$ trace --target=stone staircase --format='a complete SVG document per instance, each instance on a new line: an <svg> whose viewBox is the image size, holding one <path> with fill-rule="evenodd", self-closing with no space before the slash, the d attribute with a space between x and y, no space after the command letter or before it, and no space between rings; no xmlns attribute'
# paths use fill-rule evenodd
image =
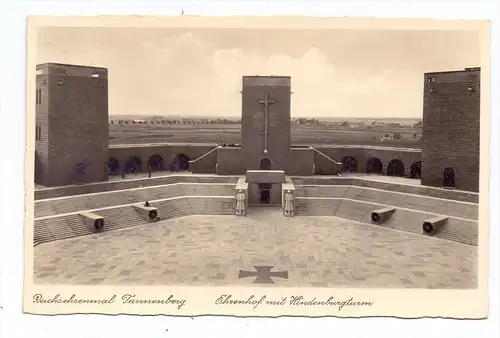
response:
<svg viewBox="0 0 500 338"><path fill-rule="evenodd" d="M37 218L49 216L57 214L57 212L54 208L52 204L53 203L37 203L35 200L34 207L34 217Z"/></svg>
<svg viewBox="0 0 500 338"><path fill-rule="evenodd" d="M455 201L459 201L473 203L479 203L479 193L455 190L450 190L418 185L409 185L389 183L389 182L372 181L364 179L354 179L353 186L364 187L368 187L382 190L399 192L446 199Z"/></svg>
<svg viewBox="0 0 500 338"><path fill-rule="evenodd" d="M36 219L34 223L34 245L52 241L59 240L92 234L94 232L87 224L83 218L78 212L73 214L65 215L42 219ZM105 221L105 231L114 230L147 223L131 206L126 206L111 209L93 210L93 213L103 217Z"/></svg>
<svg viewBox="0 0 500 338"><path fill-rule="evenodd" d="M235 202L235 198L232 196L219 196L206 199L198 197L188 197L188 198L193 215L234 215Z"/></svg>
<svg viewBox="0 0 500 338"><path fill-rule="evenodd" d="M295 200L295 216L336 216L337 210L340 206L342 199L339 198L335 199L329 198L331 199L308 197L306 198L297 196Z"/></svg>
<svg viewBox="0 0 500 338"><path fill-rule="evenodd" d="M234 215L234 196L213 196L209 197L197 196L189 196L191 197L174 198L162 201L151 203L151 206L156 207L162 220L194 215Z"/></svg>
<svg viewBox="0 0 500 338"><path fill-rule="evenodd" d="M315 197L302 198L298 197L296 200L296 216L333 216L348 219L354 221L378 225L372 222L371 217L371 213L376 210L387 207L395 207L390 205L372 203L343 198L313 198ZM447 224L439 232L435 234L435 237L471 245L478 245L478 225L477 221L470 219L449 216ZM413 209L404 209L396 207L394 214L385 222L378 226L421 234L422 234L422 225L424 221L441 215Z"/></svg>
<svg viewBox="0 0 500 338"><path fill-rule="evenodd" d="M119 205L134 203L142 203L146 201L164 199L172 197L189 196L229 196L234 195L234 184L208 183L176 183L168 185L118 191L106 192L87 195L80 195L60 198L35 201L35 218L80 211L84 210L97 209Z"/></svg>
<svg viewBox="0 0 500 338"><path fill-rule="evenodd" d="M105 218L105 231L120 229L148 223L132 206L128 206L111 209L107 209L94 212L101 216Z"/></svg>
<svg viewBox="0 0 500 338"><path fill-rule="evenodd" d="M85 235L91 233L91 231L82 217L78 214L72 214L58 217L43 219L34 220L34 245L57 240L70 238Z"/></svg>
<svg viewBox="0 0 500 338"><path fill-rule="evenodd" d="M420 210L426 212L448 215L475 220L479 217L478 205L474 203L462 202L431 197L420 195L409 194L378 189L352 186L321 185L323 186L296 186L296 197L344 198L389 205L394 207Z"/></svg>
<svg viewBox="0 0 500 338"><path fill-rule="evenodd" d="M150 201L150 205L157 208L161 220L166 220L181 217L195 215L234 215L234 196L184 196ZM52 241L87 235L94 233L93 229L89 227L78 211L73 213L58 216L35 219L34 224L34 245ZM149 223L136 210L131 203L127 205L89 210L93 213L104 218L105 224L103 231L107 231L130 227Z"/></svg>
<svg viewBox="0 0 500 338"><path fill-rule="evenodd" d="M479 213L477 204L424 196L386 191L378 189L357 187L352 186L345 197L362 201L387 204L388 205L425 211L435 213L471 219L478 219Z"/></svg>
<svg viewBox="0 0 500 338"><path fill-rule="evenodd" d="M292 182L297 186L322 185L346 185L350 186L355 184L355 179L349 177L329 176L311 176L309 177L291 177Z"/></svg>
<svg viewBox="0 0 500 338"><path fill-rule="evenodd" d="M388 220L379 226L415 233L422 234L422 225L425 220L441 216L448 217L447 224L438 231L434 236L440 238L476 246L478 242L478 204L432 197L421 194L412 194L367 187L340 185L299 185L295 184L296 194L295 212L296 216L333 216L370 224L375 224L371 219L371 213L376 210L388 207L397 209Z"/></svg>
<svg viewBox="0 0 500 338"><path fill-rule="evenodd" d="M329 186L331 185L323 186L299 186L295 185L296 193L296 197L322 197L339 198L346 197L351 186Z"/></svg>
<svg viewBox="0 0 500 338"><path fill-rule="evenodd" d="M434 237L472 245L478 245L478 224L475 220L455 217L449 217L447 224ZM422 225L424 221L438 216L442 216L442 214L431 213L419 210L395 208L397 209L390 218L379 226L420 234L422 234ZM341 204L336 216L366 223L372 223L371 218L372 211L393 205L383 205L344 199Z"/></svg>

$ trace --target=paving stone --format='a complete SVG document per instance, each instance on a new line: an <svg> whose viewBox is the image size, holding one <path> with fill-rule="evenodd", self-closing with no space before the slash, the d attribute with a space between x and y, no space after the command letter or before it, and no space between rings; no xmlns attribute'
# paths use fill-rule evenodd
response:
<svg viewBox="0 0 500 338"><path fill-rule="evenodd" d="M400 281L405 285L412 285L414 284L413 281L409 280L411 279L404 278L400 278Z"/></svg>
<svg viewBox="0 0 500 338"><path fill-rule="evenodd" d="M90 284L99 284L103 282L105 278L104 277L102 278L95 278L90 280L89 283Z"/></svg>
<svg viewBox="0 0 500 338"><path fill-rule="evenodd" d="M288 271L289 279L273 278L274 286L335 287L448 288L475 288L477 284L477 247L416 234L353 222L332 217L304 217L284 218L280 212L269 209L250 214L246 217L222 216L192 216L158 222L153 226L147 225L41 244L34 248L34 269L35 283L47 284L156 285L182 284L195 286L212 285L226 285L247 286L252 284L253 278L238 279L239 269L252 271L254 265L273 266L273 271Z"/></svg>

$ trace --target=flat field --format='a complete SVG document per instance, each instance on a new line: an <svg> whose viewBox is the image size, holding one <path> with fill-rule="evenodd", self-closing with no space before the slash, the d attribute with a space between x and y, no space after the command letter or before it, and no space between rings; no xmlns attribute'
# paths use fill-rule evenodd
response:
<svg viewBox="0 0 500 338"><path fill-rule="evenodd" d="M212 143L229 142L240 143L240 124L178 124L174 125L164 124L110 124L110 144L173 143ZM386 127L382 126L362 128L314 126L292 125L292 144L297 145L313 145L332 144L371 145L414 148L420 148L421 129L408 127ZM392 139L395 133L400 139ZM388 135L391 139L381 139Z"/></svg>

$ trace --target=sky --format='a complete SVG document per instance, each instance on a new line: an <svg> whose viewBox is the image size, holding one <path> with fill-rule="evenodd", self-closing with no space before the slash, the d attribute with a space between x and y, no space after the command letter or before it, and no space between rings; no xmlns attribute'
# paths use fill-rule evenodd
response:
<svg viewBox="0 0 500 338"><path fill-rule="evenodd" d="M479 34L475 31L426 31L306 29L296 30L285 29L157 28L103 28L91 27L85 28L44 27L38 29L36 50L38 63L53 62L108 67L109 115L132 115L241 116L241 78L245 75L276 75L291 76L293 93L291 113L293 117L335 118L339 117L420 118L422 114L422 90L425 72L455 70L480 65Z"/></svg>

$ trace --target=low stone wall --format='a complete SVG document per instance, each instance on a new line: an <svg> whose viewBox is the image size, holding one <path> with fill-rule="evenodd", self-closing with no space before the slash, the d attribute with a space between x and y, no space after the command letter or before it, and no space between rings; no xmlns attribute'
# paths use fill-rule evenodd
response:
<svg viewBox="0 0 500 338"><path fill-rule="evenodd" d="M187 196L230 196L234 191L234 184L204 183L175 183L167 185L125 190L126 191L115 191L86 195L79 195L63 198L43 200L35 201L35 218L44 217L53 215L107 207L132 203L144 203L145 201L156 200L174 197Z"/></svg>
<svg viewBox="0 0 500 338"><path fill-rule="evenodd" d="M35 200L45 199L86 194L96 193L108 191L132 189L144 187L163 185L178 183L236 183L239 177L233 176L220 176L212 175L208 176L184 175L176 175L175 174L166 176L131 180L112 181L83 185L69 186L54 188L35 190Z"/></svg>
<svg viewBox="0 0 500 338"><path fill-rule="evenodd" d="M331 149L321 149L321 150L316 147L309 147L314 153L314 174L327 175L335 175L341 171L342 167L341 161L342 157L338 157L336 151L332 157Z"/></svg>
<svg viewBox="0 0 500 338"><path fill-rule="evenodd" d="M220 175L243 175L247 172L244 164L242 150L238 147L221 147L217 149L217 156L216 163L217 161L216 169L216 173Z"/></svg>
<svg viewBox="0 0 500 338"><path fill-rule="evenodd" d="M365 202L344 198L316 198L312 197L304 198L296 198L296 216L333 216L347 219L359 222L374 224L371 218L371 214L374 210L392 206L387 204ZM463 243L471 245L478 245L478 221L450 216L447 223L434 237ZM376 225L389 228L422 234L422 226L424 221L437 216L436 214L417 210L398 208L385 223Z"/></svg>
<svg viewBox="0 0 500 338"><path fill-rule="evenodd" d="M372 158L376 158L380 160L383 166L383 173L392 159L399 159L404 163L406 176L410 176L411 165L421 160L421 149L399 148L394 144L388 148L384 142L380 142L378 146L317 144L312 146L325 155L337 161L342 161L342 158L349 156L356 158L358 166L358 172L365 172L367 161ZM160 155L165 161L165 165L176 154L184 154L193 161L217 146L215 142L202 144L198 143L163 143L136 145L110 145L109 152L110 157L116 158L122 169L128 157L135 156L140 158L142 163L141 170L146 172L148 160L152 155ZM335 174L336 170L330 161L315 151L313 162L318 171L324 174ZM225 161L219 158L218 162L225 168L230 169L243 166L243 157L225 157ZM211 156L209 160L205 160L196 165L195 172L206 172L214 169L216 162ZM290 159L302 155L294 153L296 149L307 149L311 144L306 145L301 142L297 143L292 140ZM302 174L302 168L299 175L311 175L308 164L310 160L307 153L303 168L306 173ZM303 165L293 162L286 171L294 176L299 174L294 172L295 165ZM246 169L241 170L235 174L243 174ZM242 141L235 138L235 142Z"/></svg>
<svg viewBox="0 0 500 338"><path fill-rule="evenodd" d="M313 149L309 148L292 148L289 155L288 160L286 171L287 175L299 175L310 176L314 175L314 153Z"/></svg>
<svg viewBox="0 0 500 338"><path fill-rule="evenodd" d="M157 208L160 219L165 220L192 215L234 215L234 196L191 196L189 197L178 197L154 201L150 201L150 205ZM46 242L93 234L92 229L90 229L85 221L77 212L73 214L35 220L34 225L34 245ZM150 223L146 220L134 209L133 205L126 205L104 209L92 210L93 213L104 218L105 222L105 226L102 231L114 230L133 226L149 224L155 227L154 223Z"/></svg>
<svg viewBox="0 0 500 338"><path fill-rule="evenodd" d="M380 189L391 191L397 191L412 194L416 194L452 200L474 203L479 203L479 193L471 192L456 190L451 190L417 185L413 186L411 185L397 184L385 182L369 181L368 180L356 179L354 185L359 186L363 186Z"/></svg>
<svg viewBox="0 0 500 338"><path fill-rule="evenodd" d="M479 203L479 194L477 193L464 191L452 190L417 185L413 185L397 183L382 182L374 180L348 177L324 177L317 176L313 177L292 177L292 180L296 186L313 185L351 185L361 187L365 187L397 192L420 195L465 202L474 203Z"/></svg>
<svg viewBox="0 0 500 338"><path fill-rule="evenodd" d="M296 186L297 191L296 196L301 197L334 198L346 198L368 202L379 203L385 204L397 207L406 208L447 215L475 220L479 219L479 213L478 204L453 200L431 197L427 195L420 195L363 187L342 185L338 186L334 185L323 185L321 186Z"/></svg>

